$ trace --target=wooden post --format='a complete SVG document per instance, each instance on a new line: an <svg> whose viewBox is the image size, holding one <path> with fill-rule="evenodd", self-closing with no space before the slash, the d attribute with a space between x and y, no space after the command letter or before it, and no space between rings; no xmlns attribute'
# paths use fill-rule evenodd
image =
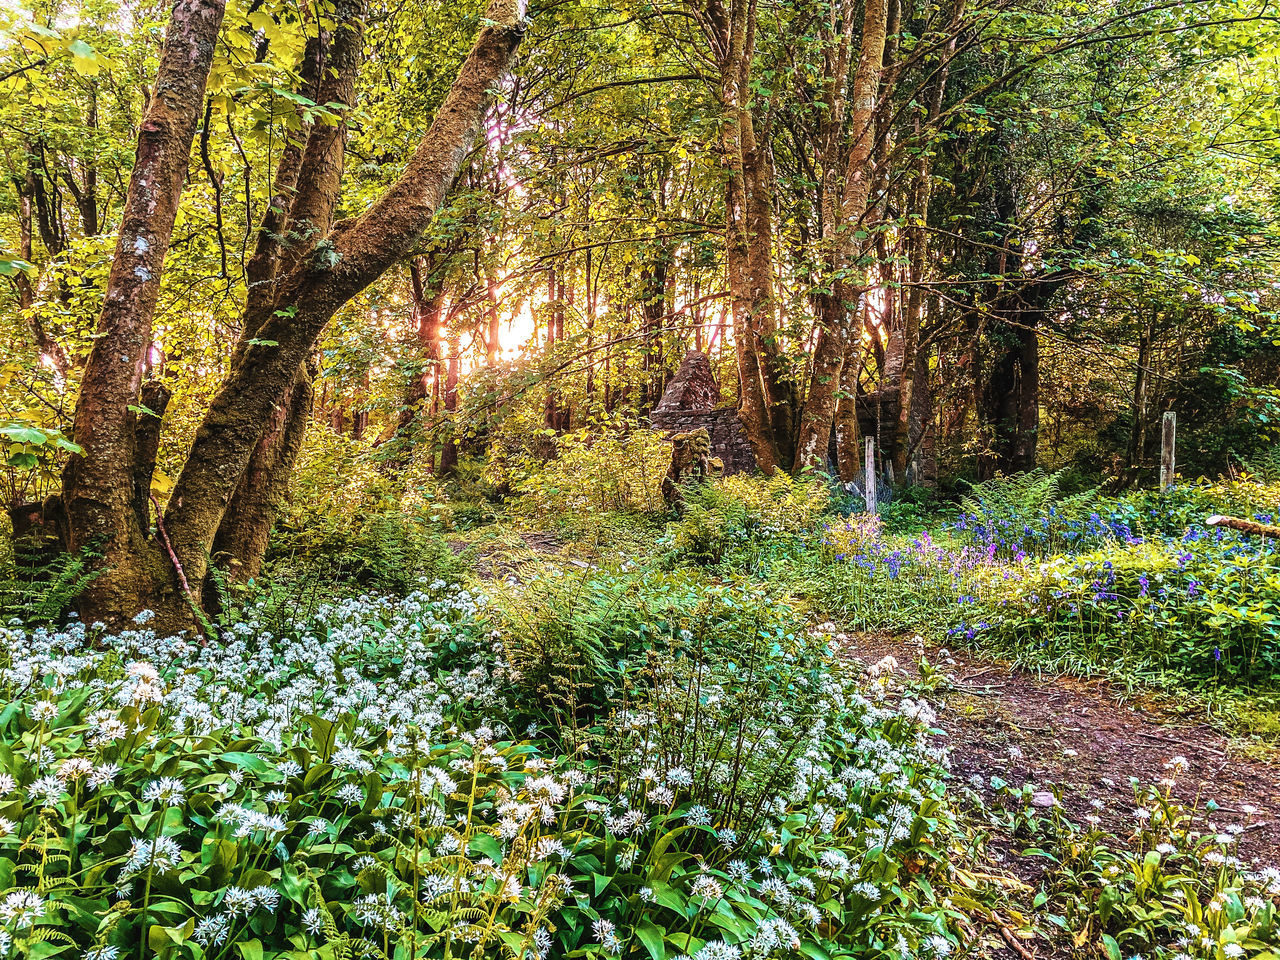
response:
<svg viewBox="0 0 1280 960"><path fill-rule="evenodd" d="M876 514L878 510L874 439L868 436L865 442L865 493L866 509L868 514Z"/></svg>
<svg viewBox="0 0 1280 960"><path fill-rule="evenodd" d="M1160 489L1166 489L1173 484L1175 472L1175 462L1176 414L1172 411L1166 411L1163 416L1162 423L1162 449L1160 473Z"/></svg>

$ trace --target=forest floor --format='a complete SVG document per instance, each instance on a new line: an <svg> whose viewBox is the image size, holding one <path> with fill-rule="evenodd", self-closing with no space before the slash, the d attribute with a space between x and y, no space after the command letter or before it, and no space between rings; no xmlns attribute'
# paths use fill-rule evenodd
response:
<svg viewBox="0 0 1280 960"><path fill-rule="evenodd" d="M953 777L977 786L988 809L1003 803L990 778L994 776L1016 788L1030 782L1040 790L1057 789L1065 813L1078 824L1089 814L1099 815L1103 827L1121 837L1134 831L1136 804L1130 778L1153 785L1169 774L1165 764L1174 757L1184 757L1190 766L1177 779L1173 795L1198 812L1195 828L1211 833L1229 824L1245 824L1238 847L1241 858L1258 866L1280 864L1280 763L1257 755L1253 744L1228 738L1205 723L1189 719L1187 706L1172 698L1147 695L1135 698L1105 680L1029 673L972 651L950 652L903 634L851 634L845 649L856 662L869 666L891 655L897 663L896 674L907 686L921 677L921 658L944 672L947 681L928 697L937 711L940 744L950 747ZM979 932L977 954L994 960L1036 960L1080 955L1063 931L1025 921L1034 914L1031 902L1049 864L1042 858L1021 853L1030 844L997 827L985 847L986 862L972 865L988 876L1002 876L1014 881L1006 887L1008 917L973 917ZM1203 805L1211 799L1218 807L1207 815Z"/></svg>
<svg viewBox="0 0 1280 960"><path fill-rule="evenodd" d="M946 681L926 695L938 711L939 744L950 748L953 777L977 785L988 809L1005 802L991 782L993 776L1015 788L1031 782L1038 791L1056 791L1065 813L1076 823L1095 813L1106 829L1122 837L1134 831L1136 803L1131 778L1144 785L1157 784L1170 773L1165 765L1175 757L1185 758L1189 767L1178 777L1172 793L1189 808L1199 810L1196 828L1211 834L1231 823L1245 825L1238 844L1241 858L1258 866L1280 864L1280 751L1245 738L1228 736L1205 721L1202 711L1184 699L1152 692L1133 693L1107 680L1034 673L974 650L948 650L902 632L849 632L844 646L850 658L866 667L892 655L900 684L908 691L922 679L921 659L943 673ZM1037 960L1078 955L1061 933L1027 922L1033 913L1030 902L1044 875L1046 860L1020 853L1029 844L997 829L986 844L987 862L972 865L988 877L1002 876L1010 880L1010 904L1022 908L1008 918L974 918L981 932L978 954L996 960ZM481 580L525 581L548 563L589 569L610 547L578 541L546 531L504 532L496 538L489 532L449 543ZM1203 807L1209 800L1217 806L1208 814Z"/></svg>
<svg viewBox="0 0 1280 960"><path fill-rule="evenodd" d="M949 680L934 696L946 742L951 749L954 776L962 780L982 777L984 800L993 800L992 775L1016 787L1026 783L1061 787L1064 810L1077 822L1087 814L1098 813L1107 829L1123 834L1132 830L1135 805L1130 778L1153 785L1169 774L1164 765L1176 756L1185 757L1190 767L1179 778L1173 794L1191 807L1216 802L1215 824L1248 823L1240 841L1241 856L1267 864L1280 863L1280 756L1274 748L1261 754L1256 743L1228 736L1196 716L1195 708L1176 698L1148 692L1135 695L1106 680L1027 672L976 651L944 650L917 637L899 633L853 633L846 644L850 655L867 665L893 655L904 682L919 678L921 657L944 671ZM475 574L484 580L525 579L549 561L587 569L599 546L577 542L548 531L507 531L497 539L482 535L477 542L453 541L450 548L469 559Z"/></svg>
<svg viewBox="0 0 1280 960"><path fill-rule="evenodd" d="M991 775L1018 787L1027 782L1062 787L1062 805L1073 820L1097 812L1106 828L1122 834L1132 830L1135 804L1129 778L1153 785L1169 774L1164 765L1175 756L1185 757L1190 767L1178 777L1173 794L1189 805L1216 802L1215 824L1248 823L1240 841L1241 856L1267 864L1280 863L1280 763L1258 756L1250 744L1225 736L1207 724L1187 718L1185 706L1173 698L1146 694L1134 698L1106 680L1032 674L974 652L929 649L917 639L901 635L862 634L851 637L847 650L866 665L892 655L905 677L918 677L921 656L944 670L950 680L937 697L938 723L952 752L953 774L966 780L976 775L986 780L985 795L992 796ZM1106 805L1101 811L1092 806L1096 799Z"/></svg>

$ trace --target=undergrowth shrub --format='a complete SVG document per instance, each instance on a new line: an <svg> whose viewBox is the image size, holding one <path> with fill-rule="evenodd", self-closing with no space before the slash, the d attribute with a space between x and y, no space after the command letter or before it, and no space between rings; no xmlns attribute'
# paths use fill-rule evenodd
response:
<svg viewBox="0 0 1280 960"><path fill-rule="evenodd" d="M725 563L739 565L759 560L762 553L796 547L801 537L812 532L819 517L830 505L829 490L821 479L805 476L795 477L778 470L770 477L742 474L722 478L688 489L680 518L668 525L664 539L673 561L704 566Z"/></svg>
<svg viewBox="0 0 1280 960"><path fill-rule="evenodd" d="M961 515L950 527L962 542L992 551L993 555L1006 558L1087 552L1112 544L1126 545L1153 539L1182 538L1187 532L1202 528L1207 518L1215 513L1270 520L1280 507L1280 484L1254 480L1223 482L1199 481L1158 490L1136 490L1114 498L1087 492L1059 499L1057 476L1035 471L1010 477L999 477L979 485L961 503Z"/></svg>
<svg viewBox="0 0 1280 960"><path fill-rule="evenodd" d="M1172 677L1196 686L1221 684L1272 687L1280 680L1280 551L1276 542L1202 525L1209 513L1230 511L1247 516L1271 488L1251 483L1202 485L1090 501L1053 513L1064 501L1049 501L1050 538L1019 540L994 519L1019 520L1016 509L989 509L984 520L936 540L926 532L914 537L879 535L864 520L834 521L823 529L823 552L801 556L788 576L794 589L853 627L919 630L989 647L1021 660L1075 670L1109 669L1158 683ZM1030 506L1043 505L1050 480L1038 477ZM1056 542L1056 553L1039 553ZM1034 511L1022 519L1030 527Z"/></svg>
<svg viewBox="0 0 1280 960"><path fill-rule="evenodd" d="M951 632L1022 655L1061 660L1071 667L1110 663L1138 675L1168 672L1193 682L1264 683L1280 680L1280 552L1271 541L1243 538L1231 532L1201 530L1180 540L1131 545L1038 563L1021 563L993 572L961 599L960 621Z"/></svg>
<svg viewBox="0 0 1280 960"><path fill-rule="evenodd" d="M400 513L391 503L381 509L354 516L330 516L323 522L312 522L299 527L279 523L269 544L266 562L267 578L306 584L324 583L336 588L348 585L404 596L427 580L456 577L461 567L437 528L416 517Z"/></svg>
<svg viewBox="0 0 1280 960"><path fill-rule="evenodd" d="M427 580L455 578L460 568L441 533L451 525L451 509L435 483L412 472L396 480L378 470L362 444L336 435L323 425L313 424L299 456L290 491L269 541L264 568L268 592L277 596L319 597L339 589L368 589L405 596Z"/></svg>
<svg viewBox="0 0 1280 960"><path fill-rule="evenodd" d="M1084 817L1067 812L1060 788L1043 791L1030 784L1017 789L999 780L998 804L983 812L1026 846L1020 855L1043 864L1043 879L1032 903L1044 930L1058 933L1066 950L1087 948L1108 960L1137 956L1174 960L1190 957L1223 960L1245 957L1270 958L1280 938L1276 923L1280 883L1280 868L1248 862L1239 847L1244 832L1262 822L1257 807L1221 812L1211 798L1189 806L1173 795L1177 778L1188 769L1186 759L1174 756L1165 765L1165 777L1158 786L1132 781L1133 799L1116 828L1103 825L1116 814L1100 799Z"/></svg>
<svg viewBox="0 0 1280 960"><path fill-rule="evenodd" d="M94 569L94 555L90 550L79 554L63 554L49 558L30 556L20 548L0 557L0 622L9 622L12 618L31 625L51 625L63 622L86 587L98 574Z"/></svg>
<svg viewBox="0 0 1280 960"><path fill-rule="evenodd" d="M634 576L576 570L568 571L548 565L535 580L498 590L490 610L504 637L504 652L518 687L523 690L537 720L551 721L559 728L572 727L577 720L593 717L604 707L622 677L621 661L641 639L633 601L638 581Z"/></svg>
<svg viewBox="0 0 1280 960"><path fill-rule="evenodd" d="M527 711L502 639L494 637L475 596L444 589L397 600L364 596L323 605L269 630L251 609L208 647L135 628L108 636L79 623L63 631L4 628L0 655L0 847L0 924L7 953L21 957L113 957L149 951L166 960L309 957L378 958L611 956L665 958L945 956L957 940L956 914L946 901L949 843L958 826L945 800L939 754L927 745L929 714L915 706L905 713L864 700L819 639L765 629L747 660L712 630L737 601L727 591L704 620L718 657L695 659L696 631L640 688L646 696L615 697L600 733L563 752L559 738L514 722ZM658 604L686 596L680 582Z"/></svg>
<svg viewBox="0 0 1280 960"><path fill-rule="evenodd" d="M661 482L670 463L671 447L656 432L624 426L604 430L588 429L545 437L547 445L554 445L554 457L543 450L530 450L491 459L488 476L490 482L507 486L514 495L510 508L520 514L570 520L574 515L601 512L636 513L659 513L666 509L661 493Z"/></svg>

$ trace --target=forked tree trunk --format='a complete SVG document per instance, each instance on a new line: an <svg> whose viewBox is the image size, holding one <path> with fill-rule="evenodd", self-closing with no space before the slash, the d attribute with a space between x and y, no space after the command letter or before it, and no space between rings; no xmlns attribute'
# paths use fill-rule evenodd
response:
<svg viewBox="0 0 1280 960"><path fill-rule="evenodd" d="M261 288L270 292L246 307L246 336L234 351L229 375L207 411L159 526L163 548L151 543L131 506L137 462L131 406L136 404L159 282L222 13L218 0L179 0L169 33L154 96L143 127L105 307L77 408L75 439L87 452L69 465L64 486L73 548L99 541L108 567L86 593L82 611L87 618L123 619L144 605L156 609L158 630L192 627L196 620L191 594L200 589L221 523L272 418L306 393L290 393L329 320L343 305L409 253L434 216L475 137L491 97L523 37L525 22L521 0L492 0L472 50L401 177L362 215L325 230L334 203L324 187L340 172L341 148L321 140L312 156L309 136L287 225L290 247L282 251L267 237ZM175 575L191 589L175 589Z"/></svg>
<svg viewBox="0 0 1280 960"><path fill-rule="evenodd" d="M277 279L276 308L260 329L256 343L243 343L234 356L229 377L213 401L193 443L186 465L176 484L165 518L174 549L190 580L203 577L209 549L227 503L243 473L265 423L335 312L405 256L422 235L447 193L480 126L493 91L505 73L524 33L523 6L516 0L492 0L475 43L451 89L399 180L360 217L337 224L288 273Z"/></svg>
<svg viewBox="0 0 1280 960"><path fill-rule="evenodd" d="M271 205L260 228L255 253L255 297L247 299L240 340L242 346L255 338L272 311L282 307L272 295L276 277L296 264L330 228L340 188L346 132L345 111L334 122L312 125L300 150L290 143L278 171ZM313 381L320 368L314 355L296 368L295 377L271 412L214 536L210 557L231 582L245 582L259 575L270 533L288 493L289 482L314 409ZM334 7L331 30L324 30L305 51L302 71L304 93L320 103L350 107L354 102L354 90L363 39L363 0L346 0ZM212 578L206 578L203 593L206 605L216 601Z"/></svg>
<svg viewBox="0 0 1280 960"><path fill-rule="evenodd" d="M211 561L233 582L244 583L259 576L271 531L288 494L290 477L312 417L314 396L312 371L301 367L282 400L273 410L246 469L219 525L211 551ZM206 578L203 594L206 610L218 603L212 578Z"/></svg>

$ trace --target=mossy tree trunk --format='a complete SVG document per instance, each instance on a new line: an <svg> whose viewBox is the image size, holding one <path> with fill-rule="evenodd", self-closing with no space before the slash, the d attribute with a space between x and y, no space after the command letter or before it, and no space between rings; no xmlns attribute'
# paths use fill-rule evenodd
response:
<svg viewBox="0 0 1280 960"><path fill-rule="evenodd" d="M74 437L86 453L69 463L64 484L70 547L98 543L106 569L83 598L84 617L120 622L146 606L156 611L162 631L192 627L211 552L221 548L250 570L259 560L279 492L295 457L300 410L311 406L306 366L326 325L343 305L410 253L442 202L480 126L494 90L507 70L525 30L522 0L492 0L470 53L399 180L357 218L331 224L341 174L344 132L341 124L318 124L306 133L305 145L289 143L273 201L252 259L243 335L234 350L227 378L210 404L152 539L145 519L133 507L134 476L138 467L135 416L160 277L223 12L220 0L179 0L169 28L154 97L144 122L107 296L76 410ZM319 79L320 97L348 103L360 49L360 0L347 0L334 11L332 36L320 36L329 53ZM246 479L256 468L270 479L261 486Z"/></svg>

